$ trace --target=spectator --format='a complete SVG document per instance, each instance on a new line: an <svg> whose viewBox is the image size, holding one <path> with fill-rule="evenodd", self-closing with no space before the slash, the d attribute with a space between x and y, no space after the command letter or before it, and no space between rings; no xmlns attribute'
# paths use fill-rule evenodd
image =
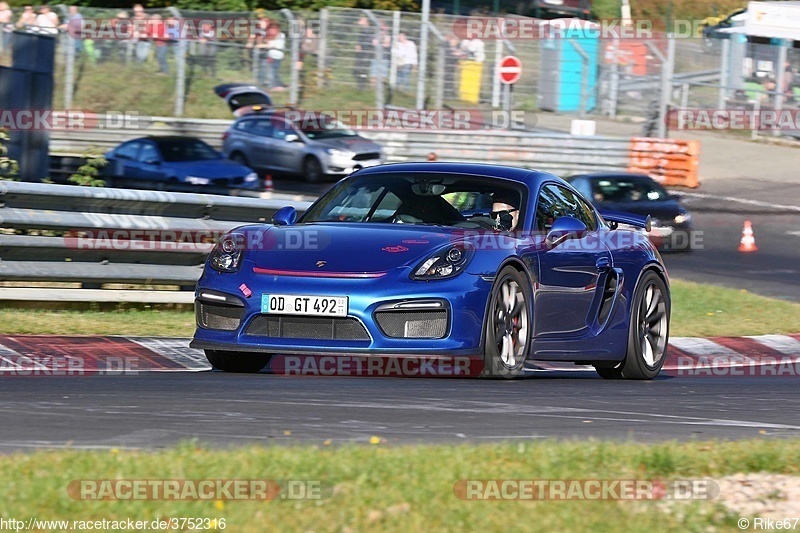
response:
<svg viewBox="0 0 800 533"><path fill-rule="evenodd" d="M358 91L366 90L367 75L370 63L373 59L374 53L372 46L373 37L368 18L365 16L361 16L358 21L359 30L357 42L355 46L355 53L353 73L356 80Z"/></svg>
<svg viewBox="0 0 800 533"><path fill-rule="evenodd" d="M464 53L465 59L475 61L482 64L485 60L485 46L483 41L477 38L472 39L465 39L461 42L460 47L461 51Z"/></svg>
<svg viewBox="0 0 800 533"><path fill-rule="evenodd" d="M306 84L306 69L304 69L305 62L314 62L318 53L318 46L319 42L318 38L314 33L310 25L306 25L303 39L300 46L299 63L295 66L299 73L300 93L298 97L298 101L302 100L304 91Z"/></svg>
<svg viewBox="0 0 800 533"><path fill-rule="evenodd" d="M266 60L267 64L267 87L273 90L278 91L285 90L285 86L280 79L279 70L283 59L285 55L284 51L286 38L278 23L273 22L267 29L267 39L266 44L267 56Z"/></svg>
<svg viewBox="0 0 800 533"><path fill-rule="evenodd" d="M465 53L460 49L460 39L452 33L447 36L447 47L445 53L445 64L444 69L445 79L444 86L446 98L456 98L457 93L456 88L457 86L456 73L458 69L459 61L465 57Z"/></svg>
<svg viewBox="0 0 800 533"><path fill-rule="evenodd" d="M48 4L43 4L40 9L39 15L36 16L35 24L39 29L39 33L55 35L58 33L59 20L57 15L53 12L51 10Z"/></svg>
<svg viewBox="0 0 800 533"><path fill-rule="evenodd" d="M134 15L132 19L133 27L133 36L135 44L135 58L137 62L142 63L146 61L150 54L151 44L149 41L148 17L141 4L134 4L133 9Z"/></svg>
<svg viewBox="0 0 800 533"><path fill-rule="evenodd" d="M128 51L134 46L133 35L133 26L129 18L128 12L120 11L112 21L112 27L116 36L115 40L103 39L101 46L101 63L103 57L109 57L113 54L106 53L114 45L117 49L117 54L119 59L126 60L129 56Z"/></svg>
<svg viewBox="0 0 800 533"><path fill-rule="evenodd" d="M267 36L268 30L272 23L271 19L267 18L261 18L253 34L249 38L245 48L252 50L252 60L256 67L256 80L258 85L265 86L267 75L267 65L266 58L261 55L266 53L267 44L268 40Z"/></svg>
<svg viewBox="0 0 800 533"><path fill-rule="evenodd" d="M155 46L155 52L158 65L158 72L164 74L169 74L169 69L167 60L168 48L168 37L166 31L166 25L162 16L158 14L154 14L150 20L148 37L151 39Z"/></svg>
<svg viewBox="0 0 800 533"><path fill-rule="evenodd" d="M3 0L0 4L0 50L5 50L10 46L11 34L13 30L13 24L12 20L13 16L13 12L9 7L8 3Z"/></svg>
<svg viewBox="0 0 800 533"><path fill-rule="evenodd" d="M427 161L430 162L434 162L438 161L438 157L436 153L434 152L430 152L427 156Z"/></svg>
<svg viewBox="0 0 800 533"><path fill-rule="evenodd" d="M76 55L80 55L83 49L83 40L80 36L83 17L78 10L78 6L72 5L68 7L68 15L63 24L59 28L73 36L75 44L75 49Z"/></svg>
<svg viewBox="0 0 800 533"><path fill-rule="evenodd" d="M167 48L173 48L176 63L178 61L178 57L181 51L177 44L181 37L181 28L180 21L172 15L165 20L165 33Z"/></svg>
<svg viewBox="0 0 800 533"><path fill-rule="evenodd" d="M414 42L408 39L404 33L399 33L397 43L395 44L394 55L397 67L397 84L400 89L406 91L410 90L410 77L413 70L417 67L418 61L417 48Z"/></svg>
<svg viewBox="0 0 800 533"><path fill-rule="evenodd" d="M16 28L25 28L35 26L36 22L37 16L32 6L26 5L16 24Z"/></svg>
<svg viewBox="0 0 800 533"><path fill-rule="evenodd" d="M215 43L217 36L211 23L204 23L201 27L199 34L199 42L197 50L199 60L203 73L208 74L212 76L216 76L216 61L217 47Z"/></svg>
<svg viewBox="0 0 800 533"><path fill-rule="evenodd" d="M387 80L392 49L391 37L389 34L388 29L385 23L380 23L380 28L378 35L373 38L372 43L373 47L380 46L382 53L380 62L374 59L374 54L371 63L370 81L371 87L375 88L378 78L384 81Z"/></svg>

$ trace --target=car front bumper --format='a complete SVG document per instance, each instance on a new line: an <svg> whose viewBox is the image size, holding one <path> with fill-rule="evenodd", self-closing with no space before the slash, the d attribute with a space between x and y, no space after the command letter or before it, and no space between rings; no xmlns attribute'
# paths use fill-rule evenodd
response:
<svg viewBox="0 0 800 533"><path fill-rule="evenodd" d="M197 286L195 303L198 325L191 345L196 348L216 350L289 354L392 355L478 355L481 351L484 315L492 283L466 273L451 279L433 282L415 281L409 278L407 269L386 273L383 280L278 276L253 273L253 263L245 262L240 272L231 274L206 269ZM264 294L282 294L312 296L348 296L347 320L262 313L261 302ZM240 307L240 316L226 326L233 329L224 330L209 326L203 317L224 311L212 309L214 301L209 296L227 298ZM417 305L439 302L441 307L434 309ZM445 322L444 327L440 327L443 313ZM432 320L438 321L436 327L432 327Z"/></svg>

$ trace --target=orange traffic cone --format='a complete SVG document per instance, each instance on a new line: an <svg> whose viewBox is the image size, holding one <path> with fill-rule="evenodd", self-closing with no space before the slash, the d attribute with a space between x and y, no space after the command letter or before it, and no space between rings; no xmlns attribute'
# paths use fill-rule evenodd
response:
<svg viewBox="0 0 800 533"><path fill-rule="evenodd" d="M266 191L270 191L274 190L274 186L273 182L272 177L269 173L265 176L264 189Z"/></svg>
<svg viewBox="0 0 800 533"><path fill-rule="evenodd" d="M752 227L751 221L747 220L744 223L740 244L738 250L741 252L754 252L758 250L755 243L754 234Z"/></svg>

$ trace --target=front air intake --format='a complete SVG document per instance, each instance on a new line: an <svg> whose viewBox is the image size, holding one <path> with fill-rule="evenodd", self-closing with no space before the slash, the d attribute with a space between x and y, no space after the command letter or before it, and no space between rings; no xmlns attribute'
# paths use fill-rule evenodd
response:
<svg viewBox="0 0 800 533"><path fill-rule="evenodd" d="M438 310L391 310L379 311L375 313L376 322L384 335L391 338L438 339L446 337L448 322L448 312L444 309Z"/></svg>

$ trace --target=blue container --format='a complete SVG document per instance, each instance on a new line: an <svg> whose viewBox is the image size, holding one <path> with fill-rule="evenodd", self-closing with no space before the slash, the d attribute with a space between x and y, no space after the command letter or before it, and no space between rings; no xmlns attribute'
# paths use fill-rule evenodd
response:
<svg viewBox="0 0 800 533"><path fill-rule="evenodd" d="M581 109L582 87L582 79L586 76L585 97L586 101L583 108L587 113L595 108L598 65L598 58L600 51L599 32L587 27L585 22L581 21L584 29L567 26L561 29L554 29L551 33L555 37L543 39L539 81L539 109L557 112L577 112ZM579 50L583 51L589 57L586 62Z"/></svg>

